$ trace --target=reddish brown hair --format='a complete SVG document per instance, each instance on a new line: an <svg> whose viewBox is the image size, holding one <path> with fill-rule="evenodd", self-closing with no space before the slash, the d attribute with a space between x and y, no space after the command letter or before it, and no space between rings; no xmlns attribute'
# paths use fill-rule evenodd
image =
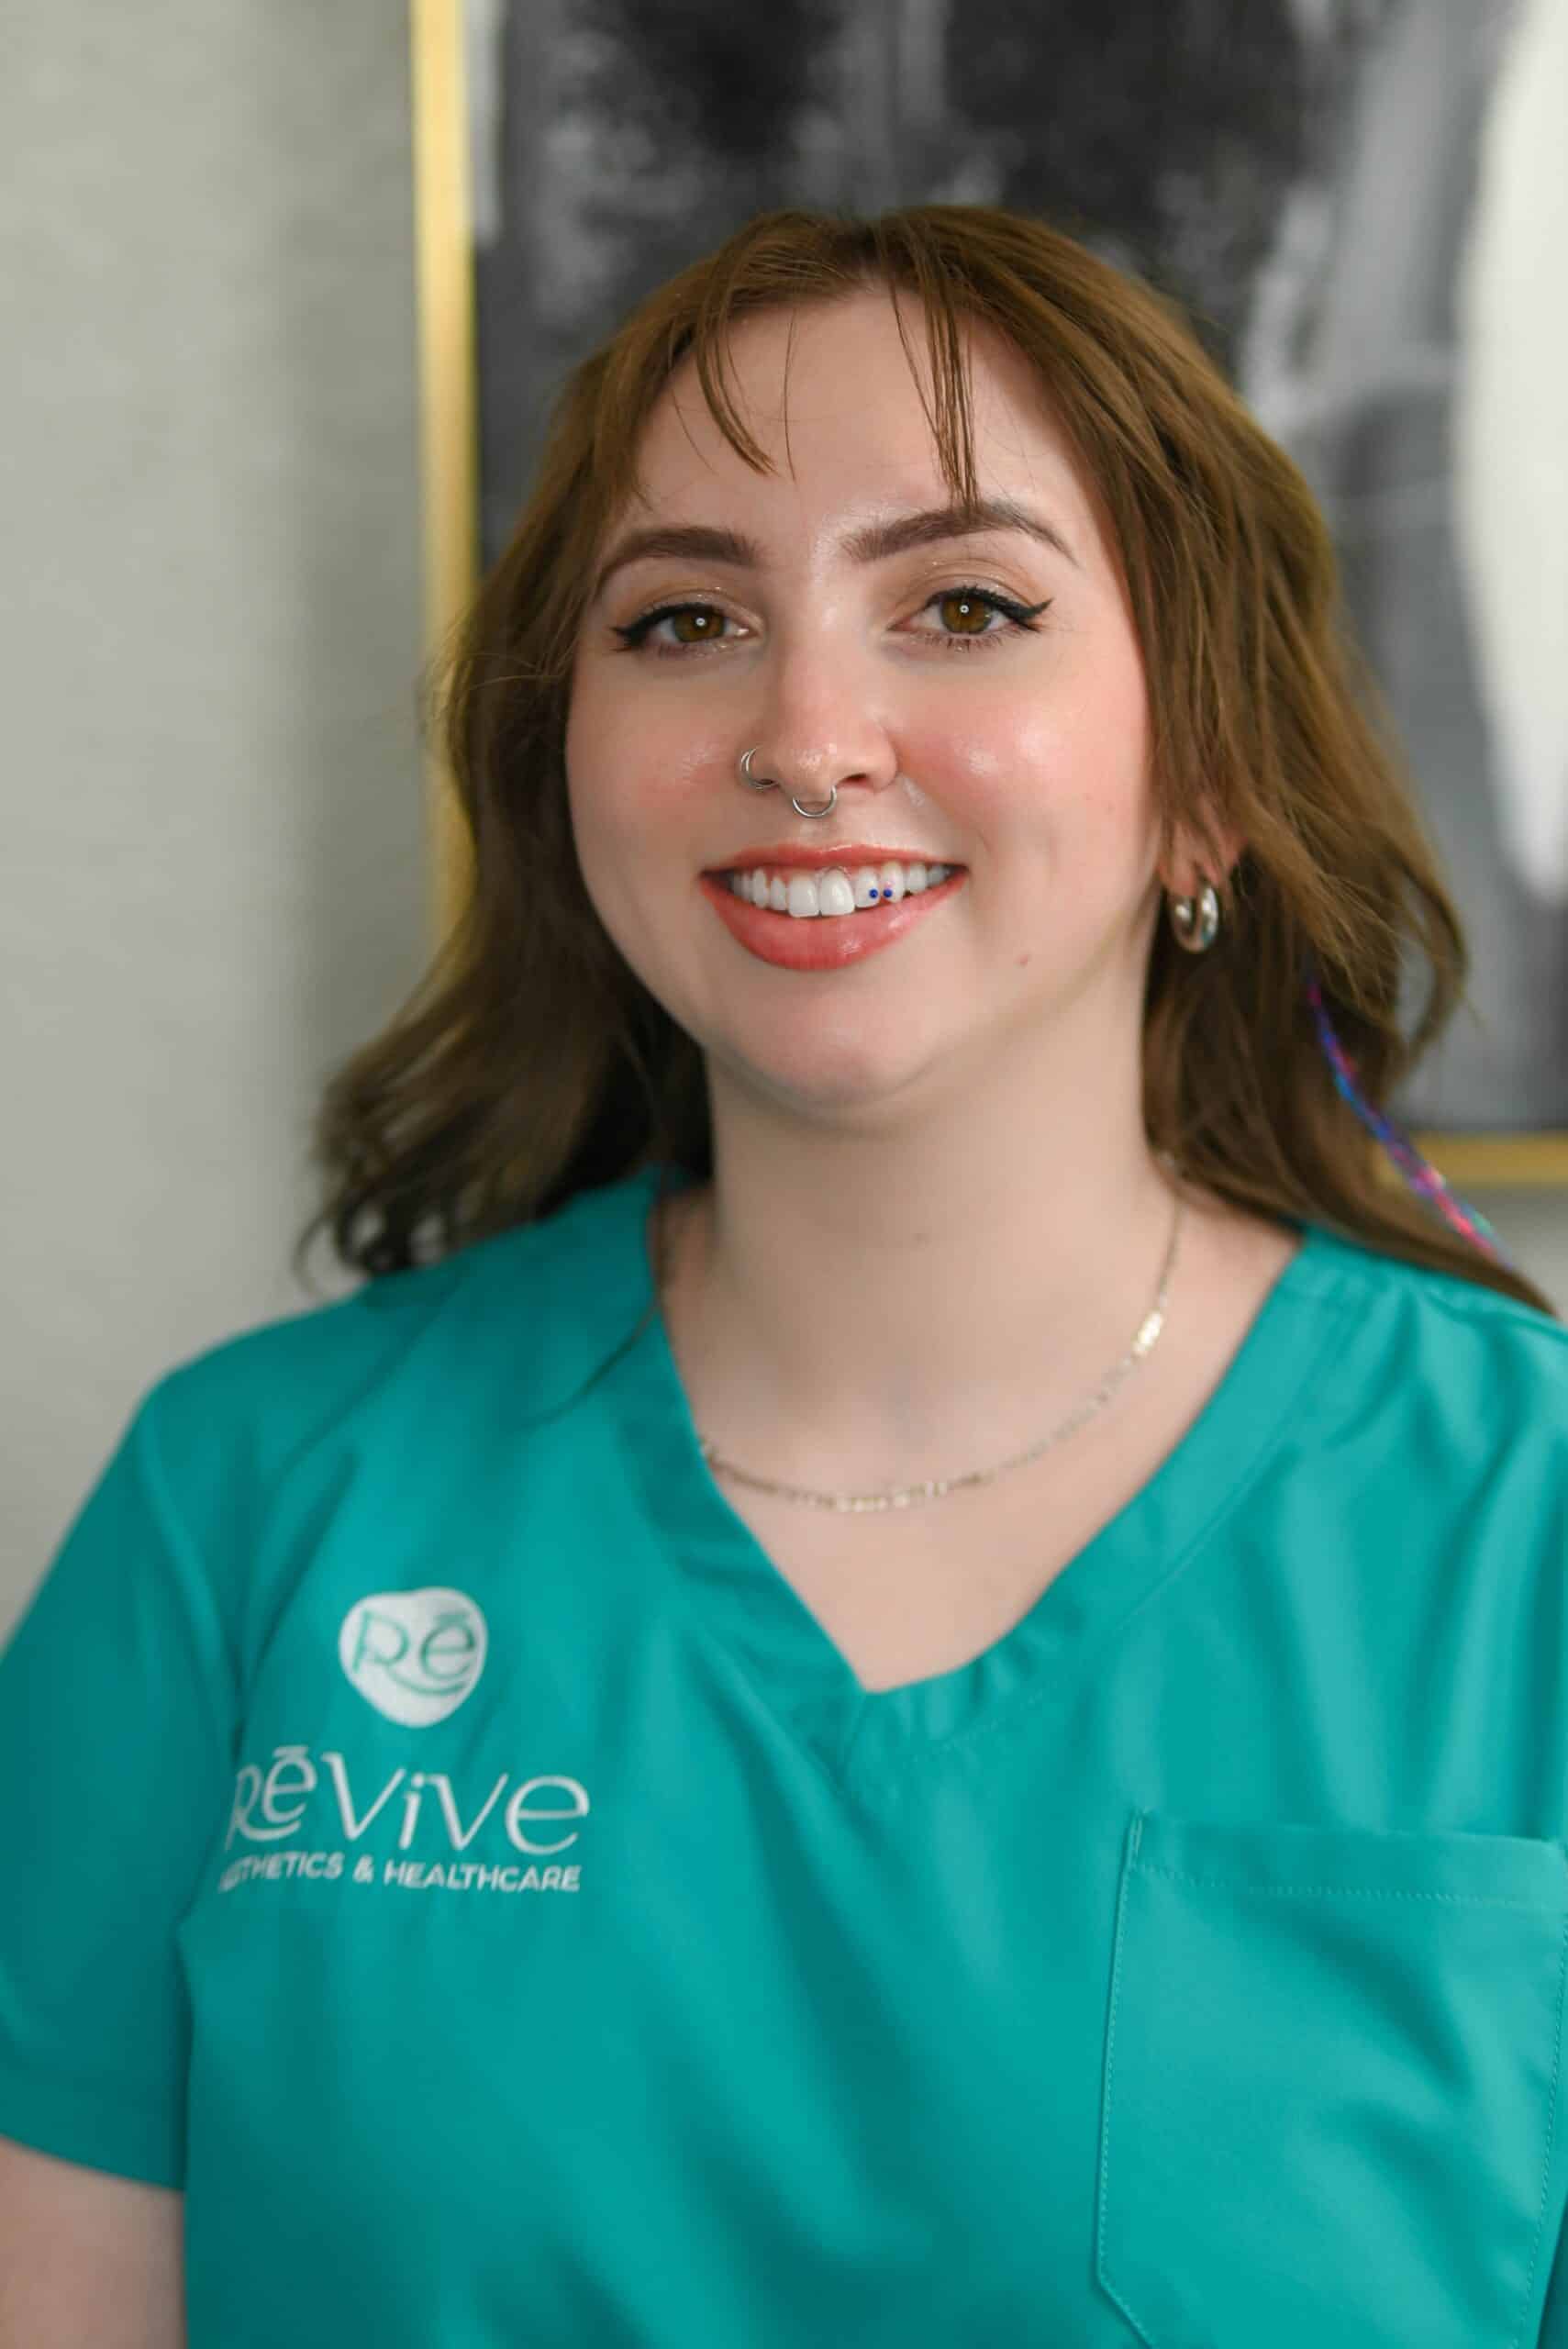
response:
<svg viewBox="0 0 1568 2349"><path fill-rule="evenodd" d="M658 1160L712 1173L702 1053L625 964L586 896L570 828L562 752L573 658L589 583L608 528L640 487L636 457L651 411L674 371L690 358L717 426L747 464L770 469L729 397L727 335L749 316L887 288L908 351L901 296L924 309L935 443L952 495L976 495L962 343L967 321L982 320L1021 351L1110 522L1143 655L1163 869L1181 832L1211 842L1221 827L1248 843L1228 876L1218 851L1207 869L1223 907L1217 943L1193 956L1160 923L1148 966L1142 1028L1145 1130L1195 1182L1247 1212L1319 1223L1394 1257L1496 1289L1558 1318L1543 1292L1460 1238L1414 1193L1379 1179L1379 1152L1334 1084L1302 987L1307 955L1366 1098L1381 1109L1463 1001L1469 951L1393 726L1345 621L1329 529L1305 478L1235 395L1173 302L1040 220L986 206L927 204L865 220L793 208L760 216L652 294L566 377L516 530L430 678L430 721L440 729L472 859L472 888L410 999L328 1079L312 1135L324 1200L295 1246L295 1270L324 1227L342 1264L372 1278L449 1253ZM1431 983L1414 1037L1403 1036L1396 1015L1407 956Z"/></svg>

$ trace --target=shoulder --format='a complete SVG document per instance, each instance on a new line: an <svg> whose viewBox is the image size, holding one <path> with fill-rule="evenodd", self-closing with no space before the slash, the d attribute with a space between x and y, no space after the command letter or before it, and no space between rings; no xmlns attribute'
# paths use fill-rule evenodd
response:
<svg viewBox="0 0 1568 2349"><path fill-rule="evenodd" d="M1478 1281L1405 1261L1325 1227L1314 1224L1285 1280L1302 1314L1331 1327L1329 1372L1337 1386L1368 1412L1405 1413L1437 1443L1482 1453L1496 1446L1538 1443L1568 1459L1568 1327L1543 1311Z"/></svg>
<svg viewBox="0 0 1568 2349"><path fill-rule="evenodd" d="M573 1390L637 1324L645 1199L635 1179L578 1196L551 1216L476 1241L436 1263L368 1281L350 1295L241 1330L174 1365L153 1385L144 1402L159 1451L186 1476L206 1474L272 1485L303 1454L328 1442L434 1442L446 1408L491 1389L518 1416L552 1408Z"/></svg>
<svg viewBox="0 0 1568 2349"><path fill-rule="evenodd" d="M1195 1248L1217 1325L1237 1338L1266 1309L1294 1331L1301 1356L1312 1355L1331 1416L1338 1397L1346 1408L1375 1413L1386 1426L1403 1406L1452 1418L1469 1421L1467 1441L1482 1440L1485 1429L1568 1442L1568 1325L1487 1285L1400 1259L1321 1223L1301 1225L1248 1215L1191 1192Z"/></svg>

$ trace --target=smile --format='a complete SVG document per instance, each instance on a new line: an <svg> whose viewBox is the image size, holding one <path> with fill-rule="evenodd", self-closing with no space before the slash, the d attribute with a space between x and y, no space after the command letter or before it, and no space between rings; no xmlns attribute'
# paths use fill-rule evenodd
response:
<svg viewBox="0 0 1568 2349"><path fill-rule="evenodd" d="M801 912L762 907L734 892L729 874L702 874L698 885L733 938L751 955L776 967L805 971L840 970L900 941L953 896L968 877L965 868L937 868L948 876L920 889L861 907L853 903L838 913L808 910L803 904ZM791 893L806 875L791 874Z"/></svg>
<svg viewBox="0 0 1568 2349"><path fill-rule="evenodd" d="M806 869L796 866L770 869L764 865L719 873L718 876L744 901L798 918L847 916L906 896L919 894L946 879L957 868L951 864L886 862L878 867L868 864L853 869L840 865Z"/></svg>

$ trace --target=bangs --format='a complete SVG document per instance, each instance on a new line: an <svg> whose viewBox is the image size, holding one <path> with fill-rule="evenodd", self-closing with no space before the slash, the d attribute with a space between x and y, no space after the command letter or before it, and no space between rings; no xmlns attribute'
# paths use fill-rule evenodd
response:
<svg viewBox="0 0 1568 2349"><path fill-rule="evenodd" d="M735 396L734 332L755 319L784 312L790 319L784 362L784 422L785 462L789 466L788 382L796 318L802 311L826 308L867 291L887 295L950 495L970 506L978 498L967 331L983 318L977 305L964 302L959 274L906 223L879 224L876 235L845 225L838 237L820 235L805 253L795 235L782 250L762 237L732 251L723 268L707 271L689 316L668 318L657 342L642 346L633 334L605 373L595 427L595 466L602 491L601 519L645 498L636 457L653 408L677 373L689 361L711 420L733 452L754 472L769 474L777 469L746 427ZM900 293L925 311L924 353L916 349Z"/></svg>

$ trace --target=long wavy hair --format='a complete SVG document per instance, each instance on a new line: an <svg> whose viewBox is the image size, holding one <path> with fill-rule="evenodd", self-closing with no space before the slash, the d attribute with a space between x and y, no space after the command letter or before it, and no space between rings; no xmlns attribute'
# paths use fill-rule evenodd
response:
<svg viewBox="0 0 1568 2349"><path fill-rule="evenodd" d="M717 429L754 471L771 469L731 401L727 334L748 317L886 289L908 354L902 295L923 306L935 410L921 391L950 492L966 502L977 495L964 366L965 322L981 320L1020 351L1110 518L1140 641L1150 707L1153 791L1166 869L1180 829L1209 843L1223 826L1247 843L1228 875L1218 851L1208 870L1223 915L1215 945L1193 955L1160 923L1150 953L1143 1008L1143 1114L1150 1146L1237 1209L1321 1225L1390 1256L1493 1288L1559 1318L1535 1284L1437 1219L1428 1200L1385 1179L1367 1120L1335 1076L1304 972L1374 1113L1441 1034L1464 996L1469 950L1386 707L1346 623L1329 529L1305 478L1235 395L1175 301L1040 219L985 205L927 204L864 218L793 208L762 214L653 292L567 375L552 407L533 486L508 543L423 683L425 718L450 765L471 874L461 911L406 1003L328 1078L310 1137L322 1202L295 1243L295 1273L324 1228L343 1266L373 1278L441 1258L657 1162L707 1180L713 1155L703 1053L625 963L586 895L567 807L564 744L574 648L605 533L639 490L639 441L661 391L689 358ZM1408 1041L1397 1020L1407 956L1430 975L1429 999Z"/></svg>

